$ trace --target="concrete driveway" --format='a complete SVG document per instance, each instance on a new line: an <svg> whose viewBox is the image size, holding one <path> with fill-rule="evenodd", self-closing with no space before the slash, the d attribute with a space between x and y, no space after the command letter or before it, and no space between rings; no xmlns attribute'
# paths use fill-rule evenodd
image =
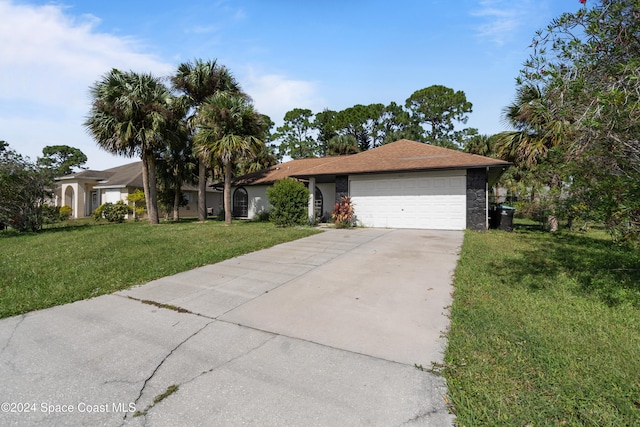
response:
<svg viewBox="0 0 640 427"><path fill-rule="evenodd" d="M442 377L415 368L442 361L452 288L452 276L464 233L421 230L355 229L331 231L162 279L110 295L0 320L0 404L0 425L164 425L353 426L452 425L453 419L445 407L446 385Z"/></svg>

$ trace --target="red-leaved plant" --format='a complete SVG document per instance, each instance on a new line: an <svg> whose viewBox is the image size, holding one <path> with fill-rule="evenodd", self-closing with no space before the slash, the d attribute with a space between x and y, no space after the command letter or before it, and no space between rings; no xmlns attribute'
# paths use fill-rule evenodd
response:
<svg viewBox="0 0 640 427"><path fill-rule="evenodd" d="M334 209L331 215L334 222L337 227L342 228L350 227L355 225L355 221L354 208L349 196L343 196L338 203L335 204Z"/></svg>

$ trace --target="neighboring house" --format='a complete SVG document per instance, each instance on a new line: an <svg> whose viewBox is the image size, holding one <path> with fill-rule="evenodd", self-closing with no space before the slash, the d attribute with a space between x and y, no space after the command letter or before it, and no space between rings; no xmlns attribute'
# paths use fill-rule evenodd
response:
<svg viewBox="0 0 640 427"><path fill-rule="evenodd" d="M102 204L108 202L115 203L121 200L127 203L127 196L133 193L138 189L143 190L142 171L142 162L136 162L101 171L86 170L57 178L56 195L56 206L68 206L72 208L72 218L90 217L92 212ZM180 209L180 216L197 216L197 188L193 186L183 186L182 190L189 204ZM222 208L222 193L208 186L206 198L210 214L219 212Z"/></svg>
<svg viewBox="0 0 640 427"><path fill-rule="evenodd" d="M488 188L493 185L511 164L504 161L408 140L400 140L371 150L352 155L294 160L239 177L233 181L232 195L234 216L249 219L259 213L270 209L265 190L275 182L287 177L292 177L307 183L310 190L309 212L311 217L329 218L335 204L343 196L351 196L358 222L363 226L376 227L456 230L468 229L485 230L488 225Z"/></svg>

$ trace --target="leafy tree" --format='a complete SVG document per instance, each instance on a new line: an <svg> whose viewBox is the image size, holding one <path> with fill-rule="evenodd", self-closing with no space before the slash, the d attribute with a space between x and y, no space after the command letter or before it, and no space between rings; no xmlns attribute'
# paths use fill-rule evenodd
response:
<svg viewBox="0 0 640 427"><path fill-rule="evenodd" d="M59 177L71 174L74 168L83 169L87 169L83 166L87 161L87 157L80 149L64 145L57 145L55 146L47 146L43 148L43 157L37 159L37 165L43 169L50 170L54 177Z"/></svg>
<svg viewBox="0 0 640 427"><path fill-rule="evenodd" d="M455 131L455 123L465 124L468 119L467 114L473 111L471 102L467 101L465 93L440 85L434 85L414 92L406 101L405 106L411 112L412 118L418 125L427 126L424 135L426 142L450 148L457 148L461 145L468 130Z"/></svg>
<svg viewBox="0 0 640 427"><path fill-rule="evenodd" d="M197 59L193 62L186 62L179 65L176 72L171 79L174 88L184 94L186 104L192 108L188 118L188 122L191 134L195 134L198 125L201 107L209 97L222 92L228 92L234 94L242 94L240 86L236 79L226 67L218 64L216 60L205 61ZM208 151L194 147L194 152L198 153L198 219L203 222L207 218L206 199L207 168L213 168L212 159L203 157Z"/></svg>
<svg viewBox="0 0 640 427"><path fill-rule="evenodd" d="M186 105L183 98L175 98L172 106L175 118L181 118L170 123L173 127L166 145L159 155L156 164L158 178L159 196L159 203L167 215L172 211L174 221L180 220L179 211L180 207L185 206L187 203L182 191L183 184L197 184L197 169L198 161L194 153L192 137L186 121L182 119L186 113Z"/></svg>
<svg viewBox="0 0 640 427"><path fill-rule="evenodd" d="M480 155L490 157L497 157L496 150L495 138L492 139L489 135L477 135L465 141L464 151L468 153Z"/></svg>
<svg viewBox="0 0 640 427"><path fill-rule="evenodd" d="M148 74L141 74L114 69L91 87L92 107L85 125L100 147L111 153L131 157L137 154L142 158L143 183L150 224L159 224L157 201L156 168L155 164L157 152L166 144L166 140L170 138L171 121L176 119L173 115L170 107L172 96L160 79Z"/></svg>
<svg viewBox="0 0 640 427"><path fill-rule="evenodd" d="M274 186L267 188L267 194L268 200L272 208L270 216L271 221L277 226L286 227L286 226L303 225L308 222L308 211L309 191L304 184L292 178L286 178L275 183Z"/></svg>
<svg viewBox="0 0 640 427"><path fill-rule="evenodd" d="M392 102L385 107L382 113L379 128L380 135L382 140L380 144L385 144L403 139L416 140L418 141L422 139L423 129L411 119L411 115L401 106L394 102Z"/></svg>
<svg viewBox="0 0 640 427"><path fill-rule="evenodd" d="M591 8L585 7L574 13L566 13L553 20L547 28L537 33L533 41L531 57L526 61L518 80L519 87L540 86L547 109L561 121L570 125L570 132L566 134L566 160L563 167L572 178L573 193L585 195L584 201L591 210L598 212L616 234L626 239L637 239L640 232L640 195L637 183L640 182L640 118L640 40L640 5L637 0L599 0Z"/></svg>
<svg viewBox="0 0 640 427"><path fill-rule="evenodd" d="M280 141L279 150L280 157L285 156L289 156L294 159L314 157L320 154L318 145L312 135L312 120L313 114L311 110L307 109L295 108L284 115L284 124L277 128L277 137Z"/></svg>
<svg viewBox="0 0 640 427"><path fill-rule="evenodd" d="M138 189L133 193L127 195L127 201L132 202L133 204L133 209L132 209L134 216L134 220L138 221L140 216L147 212L145 207L146 203L144 193L144 192Z"/></svg>
<svg viewBox="0 0 640 427"><path fill-rule="evenodd" d="M234 94L227 92L218 92L205 100L201 107L198 118L198 131L194 137L198 155L204 159L218 158L222 161L224 170L224 196L225 224L230 225L232 221L231 198L231 183L234 165L239 159L248 155L255 155L262 147L264 143L257 138L263 135L264 129L261 115L257 113L247 97L240 94Z"/></svg>
<svg viewBox="0 0 640 427"><path fill-rule="evenodd" d="M49 175L10 148L5 142L0 148L0 224L10 226L19 231L38 231L42 228L43 220L43 207L45 203L52 195L50 190L52 182Z"/></svg>
<svg viewBox="0 0 640 427"><path fill-rule="evenodd" d="M348 108L337 113L336 121L339 129L338 132L343 135L350 135L355 138L361 151L365 151L380 145L383 139L379 134L381 119L384 109L384 104L378 104L364 105L359 104Z"/></svg>
<svg viewBox="0 0 640 427"><path fill-rule="evenodd" d="M326 109L321 112L315 114L315 118L312 126L318 131L317 139L319 147L319 154L322 156L326 155L329 142L333 137L338 136L337 127L337 111Z"/></svg>

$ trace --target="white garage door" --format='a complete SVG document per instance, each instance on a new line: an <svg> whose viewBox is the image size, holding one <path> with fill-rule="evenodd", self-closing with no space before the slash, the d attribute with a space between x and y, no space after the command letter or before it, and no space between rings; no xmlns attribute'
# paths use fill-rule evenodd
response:
<svg viewBox="0 0 640 427"><path fill-rule="evenodd" d="M466 171L443 172L364 176L350 176L350 193L358 221L368 227L410 228L427 229L461 230L466 228Z"/></svg>

